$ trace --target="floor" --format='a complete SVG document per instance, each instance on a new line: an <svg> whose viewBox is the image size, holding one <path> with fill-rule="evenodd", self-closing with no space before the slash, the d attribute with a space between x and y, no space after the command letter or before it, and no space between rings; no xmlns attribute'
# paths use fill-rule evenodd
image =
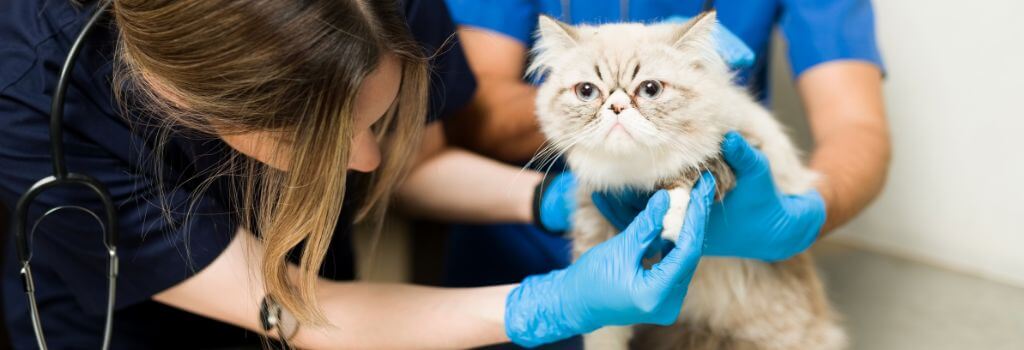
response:
<svg viewBox="0 0 1024 350"><path fill-rule="evenodd" d="M851 349L879 350L894 349L925 349L934 350L957 349L1024 349L1024 289L1017 288L909 261L877 254L833 243L825 242L814 248L813 252L824 276L833 302L843 315L852 343Z"/></svg>

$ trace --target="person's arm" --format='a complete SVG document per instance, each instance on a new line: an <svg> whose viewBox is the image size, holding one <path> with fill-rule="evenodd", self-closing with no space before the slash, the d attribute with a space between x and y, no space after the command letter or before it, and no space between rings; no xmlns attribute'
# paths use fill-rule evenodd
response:
<svg viewBox="0 0 1024 350"><path fill-rule="evenodd" d="M666 190L656 193L644 209L622 233L598 245L567 268L529 277L520 284L493 287L450 289L406 285L318 280L318 302L327 319L328 327L301 327L289 343L300 348L384 348L407 349L432 348L469 348L510 340L520 345L534 346L589 332L604 326L649 323L666 325L676 321L701 254L708 215L713 199L715 183L710 174L704 174L691 192L689 204L675 247L659 262L647 269L642 266L644 253L659 239L670 200ZM260 275L251 268L259 265L262 247L250 232L240 228L233 241L219 257L194 276L154 296L156 301L200 315L259 332L258 307L263 294Z"/></svg>
<svg viewBox="0 0 1024 350"><path fill-rule="evenodd" d="M425 132L423 145L417 164L399 190L398 203L403 210L409 213L434 219L468 222L514 222L527 223L533 221L532 206L534 190L543 175L535 171L525 170L504 164L467 151L447 146L440 121L429 125Z"/></svg>
<svg viewBox="0 0 1024 350"><path fill-rule="evenodd" d="M478 288L450 289L407 285L352 282L336 282L323 279L318 284L319 303L332 327L323 328L301 327L290 343L296 347L317 349L332 348L467 348L508 341L503 324L506 297L514 285ZM216 260L193 277L154 296L155 301L261 333L258 315L263 286L259 273L252 271L253 257L261 256L262 245L247 231L240 228L232 242ZM270 336L277 336L272 330Z"/></svg>
<svg viewBox="0 0 1024 350"><path fill-rule="evenodd" d="M875 64L859 61L833 61L815 66L802 73L796 81L807 113L816 146L811 156L811 167L824 175L818 189L826 204L828 218L821 232L827 232L849 221L869 204L879 193L884 185L891 156L889 133L881 91L881 72Z"/></svg>
<svg viewBox="0 0 1024 350"><path fill-rule="evenodd" d="M522 162L531 158L545 141L534 115L535 87L522 81L527 50L522 43L510 37L490 31L460 25L457 32L471 69L477 79L477 90L470 104L450 120L446 125L447 132L453 143L484 155L508 162Z"/></svg>

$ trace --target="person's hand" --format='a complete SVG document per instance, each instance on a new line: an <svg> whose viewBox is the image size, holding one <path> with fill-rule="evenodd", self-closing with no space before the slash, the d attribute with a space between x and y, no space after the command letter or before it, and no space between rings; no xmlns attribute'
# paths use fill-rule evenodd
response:
<svg viewBox="0 0 1024 350"><path fill-rule="evenodd" d="M722 204L713 206L707 234L705 253L709 255L754 258L767 261L777 261L787 259L807 249L817 238L826 218L826 206L821 196L815 189L799 195L783 194L776 186L770 170L768 160L762 152L752 147L737 132L728 132L722 144L723 157L732 169L736 177L736 186L726 194Z"/></svg>
<svg viewBox="0 0 1024 350"><path fill-rule="evenodd" d="M737 132L728 132L722 144L722 150L725 161L730 165L736 177L736 186L726 195L721 204L713 206L707 232L705 254L712 256L725 256L775 261L787 259L805 250L815 241L826 218L825 203L816 189L800 195L789 195L781 193L775 185L767 159L762 152L753 148ZM626 191L622 193L593 193L592 198L595 205L612 224L620 227L637 213L649 194L635 191Z"/></svg>
<svg viewBox="0 0 1024 350"><path fill-rule="evenodd" d="M690 282L702 252L706 223L713 200L715 183L710 174L704 174L691 193L691 199L677 244L663 259L648 270L643 268L641 260L648 247L659 238L662 231L662 220L669 206L669 197L666 191L660 191L651 196L645 209L641 211L622 233L584 253L576 262L564 269L528 277L508 295L506 302L505 321L506 333L514 343L530 347L589 332L604 326L643 323L666 325L673 323L677 318Z"/></svg>
<svg viewBox="0 0 1024 350"><path fill-rule="evenodd" d="M609 222L614 226L620 230L625 229L641 210L651 196L651 192L642 191L638 191L634 189L625 189L611 192L594 192L591 194L592 202ZM664 254L666 249L671 248L671 243L659 237L650 246L645 254L645 258L649 258L655 256L659 253Z"/></svg>
<svg viewBox="0 0 1024 350"><path fill-rule="evenodd" d="M551 177L545 177L537 186L534 193L533 208L534 225L547 233L558 235L562 235L571 228L571 217L576 207L576 195L577 181L571 172L567 171Z"/></svg>

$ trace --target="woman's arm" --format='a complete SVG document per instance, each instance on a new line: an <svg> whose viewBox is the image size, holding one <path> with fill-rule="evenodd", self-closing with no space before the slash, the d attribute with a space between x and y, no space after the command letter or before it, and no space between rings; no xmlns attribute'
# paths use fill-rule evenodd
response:
<svg viewBox="0 0 1024 350"><path fill-rule="evenodd" d="M318 286L319 303L333 327L316 329L303 326L290 343L300 348L322 349L327 348L468 348L507 341L503 320L506 297L514 285L478 288L450 289L405 285L352 282L336 282L323 279ZM261 279L251 266L259 266L253 261L262 255L262 246L247 229L239 229L233 241L217 259L193 277L152 297L156 301L203 316L262 333L258 320L259 304L264 294ZM270 336L278 335L272 331Z"/></svg>
<svg viewBox="0 0 1024 350"><path fill-rule="evenodd" d="M826 232L843 224L853 218L877 196L884 184L891 156L889 133L881 91L881 73L874 64L856 61L835 61L815 66L802 74L796 82L807 112L815 143L815 148L811 158L811 167L825 175L818 189L826 203L827 220L822 231Z"/></svg>
<svg viewBox="0 0 1024 350"><path fill-rule="evenodd" d="M437 219L467 222L532 222L532 204L534 189L542 177L540 173L511 166L459 149L447 147L441 123L433 123L427 128L420 157L413 171L400 188L398 203L402 209L413 214Z"/></svg>
<svg viewBox="0 0 1024 350"><path fill-rule="evenodd" d="M290 341L299 348L469 348L511 340L521 345L534 346L589 332L604 326L644 323L669 324L676 320L702 252L704 233L716 185L710 174L704 174L691 192L688 208L675 246L661 261L646 269L642 266L643 257L663 233L663 220L670 205L670 198L664 189L653 195L645 208L622 233L596 246L567 268L529 277L519 285L461 289L447 289L390 284L346 283L319 280L318 301L330 327L302 327ZM261 281L252 267L259 265L262 247L249 231L239 229L233 242L215 261L191 278L154 296L154 300L194 313L259 332L258 306L263 294Z"/></svg>

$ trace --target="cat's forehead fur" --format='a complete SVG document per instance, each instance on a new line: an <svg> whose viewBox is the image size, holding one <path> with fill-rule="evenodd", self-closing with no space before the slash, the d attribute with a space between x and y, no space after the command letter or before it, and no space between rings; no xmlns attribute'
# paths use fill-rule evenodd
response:
<svg viewBox="0 0 1024 350"><path fill-rule="evenodd" d="M659 25L647 25L640 23L619 23L599 26L585 25L575 27L579 39L577 43L581 48L588 49L632 48L643 47L650 45L669 45L674 36L679 29L680 25L663 24Z"/></svg>
<svg viewBox="0 0 1024 350"><path fill-rule="evenodd" d="M596 63L603 60L611 65L622 64L631 60L641 60L649 63L668 62L672 54L671 40L677 27L668 25L648 26L641 24L615 24L596 27L592 26L577 27L578 40L575 46L566 48L558 58L549 63L560 68L593 69L581 63Z"/></svg>
<svg viewBox="0 0 1024 350"><path fill-rule="evenodd" d="M541 75L555 71L564 79L579 79L581 74L589 74L595 71L595 65L603 65L611 73L624 74L618 70L632 69L641 64L650 69L657 69L662 77L679 72L680 64L700 58L716 68L723 68L711 42L711 31L717 22L713 13L682 24L656 24L626 23L608 24L596 26L590 25L571 26L547 17L540 17L537 41L533 51L534 56L529 69L529 73ZM728 69L712 69L726 74Z"/></svg>

